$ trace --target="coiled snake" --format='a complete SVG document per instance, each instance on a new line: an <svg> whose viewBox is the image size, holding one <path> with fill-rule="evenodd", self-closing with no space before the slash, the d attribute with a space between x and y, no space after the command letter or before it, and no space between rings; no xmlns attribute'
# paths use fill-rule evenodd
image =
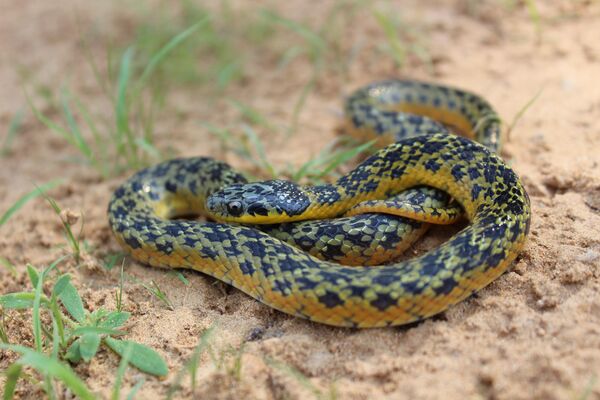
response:
<svg viewBox="0 0 600 400"><path fill-rule="evenodd" d="M375 83L356 92L347 100L346 109L349 130L358 137L378 137L382 144L393 142L376 153L334 183L315 186L303 186L281 180L247 183L244 177L223 162L201 157L171 160L140 171L115 190L108 208L109 223L118 241L135 259L153 266L194 269L233 285L261 302L289 314L336 326L373 327L405 324L437 314L489 284L509 267L524 245L529 230L531 214L529 198L518 176L494 153L498 148L498 123L492 108L478 96L458 89L414 81L391 80ZM437 223L448 223L457 219L462 209L471 223L441 246L413 259L375 267L347 264L374 264L382 262L408 246L424 229L422 224L402 217ZM186 215L207 213L218 222L204 222L171 218ZM481 143L449 133L440 123L451 126ZM271 224L309 219L317 220L258 228L244 224ZM460 205L449 203L448 194ZM343 261L342 265L324 259Z"/></svg>

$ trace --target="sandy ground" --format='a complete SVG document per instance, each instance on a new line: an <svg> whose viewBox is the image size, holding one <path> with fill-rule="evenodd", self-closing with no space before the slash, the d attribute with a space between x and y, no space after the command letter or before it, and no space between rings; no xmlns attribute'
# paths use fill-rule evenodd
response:
<svg viewBox="0 0 600 400"><path fill-rule="evenodd" d="M204 330L216 326L212 344L217 361L204 354L198 372L198 385L193 393L187 378L180 396L208 399L243 398L269 399L334 398L559 399L600 398L600 58L600 8L597 1L537 1L541 19L540 33L522 4L512 9L490 2L414 0L391 6L406 22L422 31L434 62L430 69L413 56L399 72L388 58L373 59L373 52L359 51L345 78L332 73L320 79L300 118L299 132L288 141L270 140L266 151L277 164L303 162L335 137L343 95L368 82L391 76L415 77L451 84L482 93L508 122L541 90L541 94L506 140L503 155L521 175L531 197L534 215L530 241L511 270L478 294L440 316L410 327L358 331L317 325L276 312L241 293L199 273L185 272L189 287L172 274L131 262L126 265L127 276L146 282L156 281L175 305L169 310L132 279L125 284L124 308L132 313L128 337L156 348L167 361L171 372L165 380L147 376L138 398L163 397ZM131 11L111 3L22 1L0 0L0 142L14 113L26 106L21 80L23 70L30 71L30 81L57 90L64 84L77 90L87 102L100 110L107 106L93 100L101 95L88 66L82 60L80 31L98 38L117 37L125 44L131 37L136 20ZM37 184L63 176L65 183L51 193L62 206L85 215L84 239L92 246L80 267L66 263L62 271L71 272L89 310L114 307L119 272L102 268L103 256L119 249L108 228L105 212L110 193L127 175L103 181L92 169L73 163L74 149L27 114L9 155L0 159L0 212ZM0 255L17 266L18 278L0 269L0 293L22 290L27 283L25 264L44 266L59 256L64 242L59 221L42 199L28 204L0 230ZM158 147L172 145L180 156L219 154L219 145L198 122L235 123L239 116L225 103L203 101L204 91L179 89L167 98L167 111L157 125ZM289 121L296 96L309 78L309 63L299 61L282 70L275 68L276 60L258 55L248 67L246 78L227 94L248 102L277 121ZM76 372L102 397L109 396L119 358L105 349L91 363L77 365ZM276 6L282 14L317 24L333 2L306 2L299 0ZM367 50L384 39L370 17L360 15L347 30L348 43L361 42ZM4 317L11 341L31 345L30 320L26 314L10 313ZM267 360L292 366L308 378L308 385ZM25 398L40 397L35 388L20 383L17 394ZM145 375L130 369L124 384L126 390ZM5 368L14 357L0 352L0 368ZM92 50L102 54L100 40L91 42ZM418 245L423 249L433 244L431 237ZM233 372L237 357L241 366L239 375ZM229 161L239 163L234 157L222 155Z"/></svg>

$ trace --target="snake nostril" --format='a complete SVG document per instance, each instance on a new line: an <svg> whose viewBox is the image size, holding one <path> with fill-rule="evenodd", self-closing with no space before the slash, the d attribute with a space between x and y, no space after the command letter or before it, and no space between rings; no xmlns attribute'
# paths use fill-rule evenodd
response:
<svg viewBox="0 0 600 400"><path fill-rule="evenodd" d="M238 201L233 201L227 204L227 210L229 214L236 217L241 215L243 211L242 203Z"/></svg>

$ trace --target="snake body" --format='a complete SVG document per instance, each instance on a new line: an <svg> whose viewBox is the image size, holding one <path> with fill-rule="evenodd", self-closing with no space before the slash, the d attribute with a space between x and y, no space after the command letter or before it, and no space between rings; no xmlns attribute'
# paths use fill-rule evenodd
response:
<svg viewBox="0 0 600 400"><path fill-rule="evenodd" d="M108 209L109 223L119 243L136 259L154 266L196 269L234 286L266 304L286 313L337 326L368 327L405 324L437 314L487 285L507 269L524 245L529 229L531 215L529 199L517 175L493 152L498 145L495 119L478 130L477 124L491 108L476 96L458 90L427 84L402 81L386 81L359 91L348 101L346 109L352 129L359 135L369 131L388 141L394 141L332 184L313 186L301 186L285 181L246 183L242 176L225 164L208 158L174 159L140 171L115 190ZM378 267L356 266L350 267L319 259L254 227L220 222L201 222L170 218L195 213L208 213L218 220L248 223L270 223L340 216L362 205L367 210L376 210L384 200L423 184L446 192L460 204L471 224L442 245L417 258ZM385 241L387 225L378 225L380 215L368 214L358 218L373 218L372 230L353 229L346 223L346 236L339 238L339 252L351 250L354 242ZM404 115L406 111L423 113L473 135L482 145L446 132L444 128L424 118ZM413 202L401 203L397 214L435 222L439 218ZM401 93L403 87L411 96Z"/></svg>

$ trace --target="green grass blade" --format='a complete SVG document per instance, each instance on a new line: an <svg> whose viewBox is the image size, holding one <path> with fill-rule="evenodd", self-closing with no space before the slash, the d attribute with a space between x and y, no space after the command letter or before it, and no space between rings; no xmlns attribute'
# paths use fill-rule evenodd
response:
<svg viewBox="0 0 600 400"><path fill-rule="evenodd" d="M232 105L238 110L247 121L254 125L261 126L271 132L276 132L277 128L261 113L256 109L237 100L230 99L229 102Z"/></svg>
<svg viewBox="0 0 600 400"><path fill-rule="evenodd" d="M109 163L107 152L107 142L103 134L99 131L93 118L89 111L77 97L74 97L73 100L80 114L90 130L94 140L95 158L96 162L95 167L102 175L105 178L109 176L110 172L106 165Z"/></svg>
<svg viewBox="0 0 600 400"><path fill-rule="evenodd" d="M20 130L25 112L22 107L19 111L17 111L11 120L7 131L7 135L2 144L0 148L0 156L8 154L10 152L14 139L19 131Z"/></svg>
<svg viewBox="0 0 600 400"><path fill-rule="evenodd" d="M71 136L76 147L81 152L91 165L95 165L95 162L93 152L84 138L78 125L76 121L69 102L69 94L65 89L61 93L61 103L63 111L64 116L68 126L71 132Z"/></svg>
<svg viewBox="0 0 600 400"><path fill-rule="evenodd" d="M39 281L39 274L35 268L30 264L28 264L27 267L27 272L31 283L34 290L37 286Z"/></svg>
<svg viewBox="0 0 600 400"><path fill-rule="evenodd" d="M145 382L145 380L146 379L142 378L134 385L128 394L126 398L126 400L134 400L137 393L142 386Z"/></svg>
<svg viewBox="0 0 600 400"><path fill-rule="evenodd" d="M108 270L112 270L112 269L116 264L118 262L123 260L126 254L122 252L117 252L107 255L104 259L104 264L103 262L104 267Z"/></svg>
<svg viewBox="0 0 600 400"><path fill-rule="evenodd" d="M14 277L18 276L17 275L17 270L15 266L7 259L3 257L0 257L0 264L7 268L13 276Z"/></svg>
<svg viewBox="0 0 600 400"><path fill-rule="evenodd" d="M41 185L28 193L24 195L15 202L8 210L4 212L0 218L0 227L3 225L18 211L28 202L43 194L44 192L56 187L63 181L61 180L55 180Z"/></svg>
<svg viewBox="0 0 600 400"><path fill-rule="evenodd" d="M261 13L263 17L270 21L275 22L285 27L301 36L309 45L311 50L311 57L315 62L326 48L326 42L320 35L304 25L296 21L282 17L268 10L263 10Z"/></svg>
<svg viewBox="0 0 600 400"><path fill-rule="evenodd" d="M397 66L400 67L404 64L406 57L406 51L399 39L396 25L390 16L383 13L377 10L373 10L373 15L379 25L382 29L387 40L390 52Z"/></svg>
<svg viewBox="0 0 600 400"><path fill-rule="evenodd" d="M233 81L237 79L241 76L241 68L237 60L229 63L224 66L218 71L217 78L217 85L220 90L224 89Z"/></svg>
<svg viewBox="0 0 600 400"><path fill-rule="evenodd" d="M131 66L134 50L131 46L124 53L121 59L117 84L117 92L115 108L117 145L124 153L125 157L131 165L135 165L135 161L136 155L134 139L130 128L129 113L129 103L127 94L130 80ZM122 147L126 145L128 148L127 150Z"/></svg>
<svg viewBox="0 0 600 400"><path fill-rule="evenodd" d="M46 275L43 272L37 281L35 288L35 296L34 298L32 316L33 326L34 342L36 351L41 352L42 350L41 324L40 315L40 306L43 286L43 282Z"/></svg>
<svg viewBox="0 0 600 400"><path fill-rule="evenodd" d="M115 297L116 297L116 301L117 311L121 313L122 307L122 295L123 291L124 275L124 268L125 258L123 258L121 263L120 274L119 285L119 289Z"/></svg>
<svg viewBox="0 0 600 400"><path fill-rule="evenodd" d="M0 343L9 343L9 341L7 331L4 322L4 312L0 313Z"/></svg>
<svg viewBox="0 0 600 400"><path fill-rule="evenodd" d="M537 5L536 0L525 0L524 3L525 3L530 17L535 27L536 35L538 39L541 38L541 16L538 9Z"/></svg>
<svg viewBox="0 0 600 400"><path fill-rule="evenodd" d="M510 140L510 135L512 131L528 109L534 104L543 92L544 88L541 88L516 114L511 122L508 126L506 135L508 140Z"/></svg>
<svg viewBox="0 0 600 400"><path fill-rule="evenodd" d="M276 370L278 370L293 378L306 389L312 392L316 398L322 398L322 392L300 371L294 367L277 360L273 359L269 357L263 357L267 365Z"/></svg>
<svg viewBox="0 0 600 400"><path fill-rule="evenodd" d="M210 17L206 17L175 36L152 57L144 69L138 82L138 89L144 86L146 82L160 63L164 60L167 55L192 34L209 21Z"/></svg>
<svg viewBox="0 0 600 400"><path fill-rule="evenodd" d="M246 125L243 125L242 128L244 134L252 146L256 153L258 157L258 162L254 162L259 166L273 178L277 177L277 173L275 169L268 160L264 147L262 142L254 130L250 127Z"/></svg>
<svg viewBox="0 0 600 400"><path fill-rule="evenodd" d="M308 83L304 86L296 102L295 102L292 114L292 118L291 125L288 131L288 135L295 133L297 129L301 112L304 106L309 95L315 87L317 79L317 71L312 76Z"/></svg>
<svg viewBox="0 0 600 400"><path fill-rule="evenodd" d="M160 159L161 157L161 153L148 139L140 137L135 139L135 142L138 148L139 148L146 153L152 158L155 159Z"/></svg>
<svg viewBox="0 0 600 400"><path fill-rule="evenodd" d="M169 309L174 310L175 308L173 304L168 297L166 293L162 291L158 284L153 280L149 284L139 281L137 282L140 284L150 293L166 305Z"/></svg>
<svg viewBox="0 0 600 400"><path fill-rule="evenodd" d="M184 366L177 373L172 383L167 392L167 400L171 400L176 392L181 389L181 382L186 372L190 373L191 387L192 391L194 391L196 386L196 373L200 357L209 346L209 342L216 328L214 325L204 331L201 336L198 344L195 348L191 356Z"/></svg>
<svg viewBox="0 0 600 400"><path fill-rule="evenodd" d="M34 350L23 346L18 345L4 344L0 343L0 349L13 351L21 354L22 356L17 362L22 365L27 365L35 369L39 372L43 374L60 380L76 395L85 400L94 400L95 397L82 380L74 373L70 367L60 362Z"/></svg>
<svg viewBox="0 0 600 400"><path fill-rule="evenodd" d="M26 99L30 108L34 114L37 119L44 124L47 128L63 137L68 143L76 147L77 147L75 140L73 138L72 133L55 123L39 111L35 106L26 91L25 93Z"/></svg>
<svg viewBox="0 0 600 400"><path fill-rule="evenodd" d="M17 382L21 374L22 369L21 365L17 363L13 363L8 367L4 373L6 377L4 388L3 400L12 400L14 395L14 390L15 392Z"/></svg>
<svg viewBox="0 0 600 400"><path fill-rule="evenodd" d="M140 370L147 373L158 376L165 376L168 372L168 368L166 363L159 354L152 349L144 345L135 342L118 340L110 337L104 338L104 343L115 352L122 357L125 353L127 347L131 345L133 349L130 360L130 363Z"/></svg>
<svg viewBox="0 0 600 400"><path fill-rule="evenodd" d="M357 156L372 147L377 140L373 140L337 154L335 156L323 170L315 176L316 179L320 179L324 177L334 170L342 164Z"/></svg>
<svg viewBox="0 0 600 400"><path fill-rule="evenodd" d="M190 286L191 284L187 278L179 271L172 271L175 276L186 286Z"/></svg>

